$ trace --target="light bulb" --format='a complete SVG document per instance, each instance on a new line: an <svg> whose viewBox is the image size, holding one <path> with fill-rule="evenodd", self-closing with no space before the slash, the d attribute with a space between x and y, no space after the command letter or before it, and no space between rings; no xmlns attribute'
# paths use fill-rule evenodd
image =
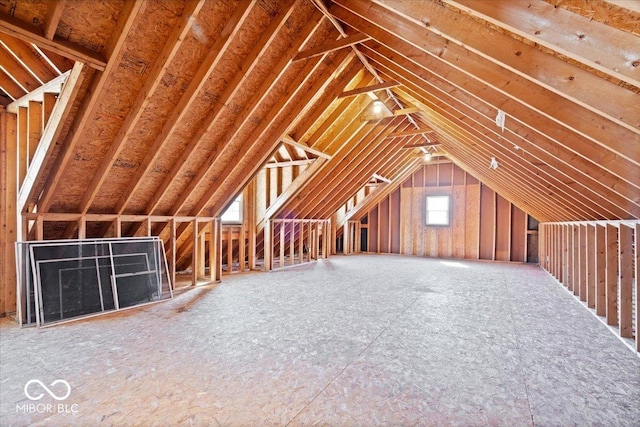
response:
<svg viewBox="0 0 640 427"><path fill-rule="evenodd" d="M432 157L431 153L427 152L426 154L425 152L423 159L424 157L424 161L430 161Z"/></svg>
<svg viewBox="0 0 640 427"><path fill-rule="evenodd" d="M379 114L381 113L383 108L383 104L382 101L378 100L375 100L373 104L373 109L374 113Z"/></svg>

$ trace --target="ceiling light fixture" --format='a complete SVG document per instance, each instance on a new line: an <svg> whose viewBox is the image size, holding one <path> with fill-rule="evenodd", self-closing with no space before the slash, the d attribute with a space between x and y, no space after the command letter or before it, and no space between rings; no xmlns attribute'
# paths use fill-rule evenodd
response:
<svg viewBox="0 0 640 427"><path fill-rule="evenodd" d="M429 161L431 160L432 156L430 152L426 152L423 157L424 161L428 162Z"/></svg>
<svg viewBox="0 0 640 427"><path fill-rule="evenodd" d="M375 114L379 114L382 113L384 105L382 101L380 100L376 100L373 104L373 111Z"/></svg>

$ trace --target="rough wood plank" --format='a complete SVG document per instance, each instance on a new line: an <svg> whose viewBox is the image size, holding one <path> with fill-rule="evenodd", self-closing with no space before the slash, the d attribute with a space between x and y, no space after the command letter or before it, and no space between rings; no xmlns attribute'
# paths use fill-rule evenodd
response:
<svg viewBox="0 0 640 427"><path fill-rule="evenodd" d="M633 302L632 298L633 280L634 273L633 270L634 259L633 246L633 228L626 225L620 224L618 231L619 238L618 243L618 263L619 285L618 301L619 321L619 332L621 337L629 338L633 338Z"/></svg>

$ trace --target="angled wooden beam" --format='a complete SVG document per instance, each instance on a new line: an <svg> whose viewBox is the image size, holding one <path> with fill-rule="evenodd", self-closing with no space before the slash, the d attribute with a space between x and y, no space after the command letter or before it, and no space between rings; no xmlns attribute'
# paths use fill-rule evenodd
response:
<svg viewBox="0 0 640 427"><path fill-rule="evenodd" d="M60 38L55 37L51 41L41 33L39 28L25 23L9 15L2 15L0 18L0 31L14 37L36 45L74 60L86 63L91 67L103 72L106 67L106 60L102 55L84 47Z"/></svg>
<svg viewBox="0 0 640 427"><path fill-rule="evenodd" d="M400 85L400 83L393 81L387 81L389 82L384 82L372 85L354 89L342 92L337 98L343 98L352 96L356 96L362 94L380 90L391 88L395 87Z"/></svg>
<svg viewBox="0 0 640 427"><path fill-rule="evenodd" d="M0 33L0 44L10 51L12 56L22 64L37 79L42 83L48 82L49 81L56 77L57 73L55 73L40 60L24 41L15 38L3 33Z"/></svg>
<svg viewBox="0 0 640 427"><path fill-rule="evenodd" d="M345 47L349 47L370 39L371 38L361 33L360 33L330 41L320 46L307 50L298 53L293 59L294 62L299 60L306 59L321 55L326 54Z"/></svg>
<svg viewBox="0 0 640 427"><path fill-rule="evenodd" d="M64 8L66 0L57 0L49 3L47 11L44 22L44 37L50 40L53 40L54 36Z"/></svg>
<svg viewBox="0 0 640 427"><path fill-rule="evenodd" d="M116 204L117 213L123 213L134 194L141 184L143 178L150 169L161 152L161 148L166 140L171 137L176 130L177 124L189 117L189 107L197 98L209 77L219 62L224 51L240 28L255 5L256 1L242 2L238 5L222 30L220 35L199 68L164 125L160 133L150 146L145 157ZM157 203L159 199L156 191L156 195L150 203ZM184 152L190 151L191 144ZM176 163L182 163L181 159ZM152 211L147 209L148 214Z"/></svg>
<svg viewBox="0 0 640 427"><path fill-rule="evenodd" d="M375 172L372 176L373 178L384 182L389 184L393 182L391 179L384 177L376 173Z"/></svg>
<svg viewBox="0 0 640 427"><path fill-rule="evenodd" d="M313 148L306 145L307 144L300 143L294 140L290 135L287 134L283 136L282 141L289 145L293 146L322 158L329 159L331 158L331 155L319 150Z"/></svg>
<svg viewBox="0 0 640 427"><path fill-rule="evenodd" d="M387 138L393 138L409 136L426 134L427 133L432 133L435 131L434 130L430 128L425 127L423 128L417 129L413 129L406 131L393 133L387 136Z"/></svg>
<svg viewBox="0 0 640 427"><path fill-rule="evenodd" d="M251 108L245 108L236 118L233 126L219 141L216 148L204 163L204 167L199 170L197 176L192 179L174 203L171 212L178 212L196 187L200 184L205 177L216 164L216 160L221 158L224 151L229 149L228 142L234 138L246 122L257 109L292 63L291 58L294 49L289 49L281 58L272 71L268 78L264 80L262 84L246 104ZM261 135L280 111L280 104L288 102L291 98L285 98L272 108L246 141L258 141ZM318 57L307 62L302 70L291 84L291 93L298 93L300 86L320 64L322 58ZM235 158L242 159L250 150L252 144L244 143L240 152L235 154ZM237 167L236 161L228 164L219 176L227 177L230 169ZM303 31L309 31L309 36L316 27L316 23L309 23ZM212 186L210 191L205 192L207 202L217 187ZM238 189L230 199L225 202L225 207L241 189ZM204 205L193 210L200 214ZM266 160L256 165L259 169Z"/></svg>
<svg viewBox="0 0 640 427"><path fill-rule="evenodd" d="M268 163L264 165L264 168L279 168L293 166L303 166L313 164L318 159L302 159L300 160L284 161L282 162Z"/></svg>
<svg viewBox="0 0 640 427"><path fill-rule="evenodd" d="M638 87L640 87L640 78L638 74L638 66L633 66L634 60L629 55L634 49L636 56L635 61L639 61L638 52L638 36L586 17L581 16L544 1L516 2L505 0L486 1L470 0L444 0L444 2L476 18L481 19L570 58L589 67ZM638 5L638 1L628 1L628 5Z"/></svg>
<svg viewBox="0 0 640 427"><path fill-rule="evenodd" d="M145 1L126 2L120 16L114 33L105 50L109 59L103 72L94 74L87 93L80 106L61 149L61 153L57 157L38 205L38 212L48 212L53 197L62 183L62 177L74 156L76 147L80 142L86 124L94 118L100 100L103 95L102 91L112 72L117 69L126 38L138 15L146 5Z"/></svg>
<svg viewBox="0 0 640 427"><path fill-rule="evenodd" d="M534 58L542 52L521 42L513 47L497 52L495 40L502 39L502 34L496 33L485 42L492 46L477 46L480 38L462 38L455 43L433 25L425 27L424 23L412 16L421 12L402 13L377 4L361 0L336 0L331 12L340 19L346 19L351 26L364 33L365 22L379 28L383 28L385 33L393 34L417 49L420 54L419 60L425 58L451 69L457 69L452 74L463 73L468 77L494 90L501 91L508 99L524 105L538 114L551 118L555 123L554 128L561 127L585 136L595 143L640 165L640 151L628 149L640 142L640 125L636 119L640 114L640 106L629 91L548 54L541 57L534 63L543 65L554 64L554 68L544 73L532 73L530 64L525 66L516 55L505 53L517 48ZM425 7L436 6L439 12L432 20L438 19L438 25L459 28L461 16L430 2ZM580 80L561 77L555 68L570 70L569 76L580 76ZM605 102L617 93L615 103ZM586 86L581 85L582 80L592 82ZM384 44L388 42L383 39L375 39ZM474 50L468 50L467 45L474 46ZM487 33L486 28L482 27L481 33ZM424 31L429 32L429 37L424 37ZM511 38L504 43L511 43L515 41ZM491 49L491 54L486 53L486 49ZM407 8L414 7L405 2ZM505 106L502 111L509 112Z"/></svg>
<svg viewBox="0 0 640 427"><path fill-rule="evenodd" d="M0 68L0 88L14 101L22 97L26 94L25 90L17 84L16 84L14 80Z"/></svg>
<svg viewBox="0 0 640 427"><path fill-rule="evenodd" d="M43 102L45 93L60 93L72 70L70 70L32 91L20 98L16 100L7 106L7 111L16 115L19 107L27 107L30 101L34 101Z"/></svg>
<svg viewBox="0 0 640 427"><path fill-rule="evenodd" d="M79 205L79 211L83 213L87 212L105 180L114 162L118 157L126 141L135 130L138 122L170 65L190 30L204 4L205 0L189 0L180 19L166 42L162 51L154 62L144 83L121 126L93 177Z"/></svg>
<svg viewBox="0 0 640 427"><path fill-rule="evenodd" d="M27 93L37 88L41 84L22 64L17 61L8 49L4 46L0 44L0 57L2 57L2 62L0 63L0 67Z"/></svg>
<svg viewBox="0 0 640 427"><path fill-rule="evenodd" d="M420 109L416 107L406 107L408 108L403 108L394 110L393 112L394 116L410 114L416 113L420 112Z"/></svg>
<svg viewBox="0 0 640 427"><path fill-rule="evenodd" d="M525 143L531 138L540 142L547 138L546 154L555 153L565 150L581 152L584 157L579 158L565 151L569 173L574 175L585 174L595 177L597 173L596 186L602 180L615 180L620 196L627 197L637 194L637 190L623 190L618 186L626 186L629 182L621 180L621 176L629 178L630 174L634 175L639 171L628 163L625 167L619 163L626 163L626 159L614 156L617 160L610 162L603 156L599 163L592 163L593 155L601 151L593 141L567 131L553 122L548 117L528 111L521 105L509 102L511 111L517 120L507 121L507 128L515 129L511 135L503 134L509 138L518 135L514 140L514 144L523 147L515 141L519 140ZM387 55L391 55L393 61L403 64L404 70L398 70L388 76L404 83L407 79L401 79L402 74L407 74L406 68L410 69L411 78L419 85L426 84L434 88L435 93L441 92L438 96L448 97L440 87L447 86L447 91L454 95L460 101L453 101L456 105L465 106L460 102L474 104L475 111L484 111L482 118L478 116L478 120L485 123L495 117L495 108L488 108L479 104L468 96L474 93L483 93L483 101L496 105L505 105L504 95L488 91L486 86L474 83L466 76L456 76L456 71L448 67L440 67L437 61L426 55L421 55L415 47L406 45L389 31L380 32L372 26L368 26L360 20L350 21L361 30L371 32L372 37L384 42L401 54L377 47L372 48L380 52L379 56L375 50L367 50L369 58L377 57L376 61L389 69L396 67L388 60ZM539 156L541 148L537 144L527 145L527 152L535 152ZM590 163L574 171L576 165L576 161ZM626 202L618 206L628 209L633 206ZM602 170L607 169L612 172L616 170L616 177ZM584 178L574 181L581 186ZM495 129L495 125L486 127L487 130ZM604 199L604 206L612 204ZM437 76L447 75L447 80ZM558 161L552 161L555 167ZM584 191L591 191L588 186ZM414 68L418 63L420 68Z"/></svg>

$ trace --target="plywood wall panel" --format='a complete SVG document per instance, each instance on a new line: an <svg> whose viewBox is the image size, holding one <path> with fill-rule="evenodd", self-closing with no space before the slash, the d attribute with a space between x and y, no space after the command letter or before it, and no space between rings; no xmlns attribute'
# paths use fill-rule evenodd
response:
<svg viewBox="0 0 640 427"><path fill-rule="evenodd" d="M510 261L514 261L525 262L526 223L526 214L514 205L511 205L511 243L510 247L511 251Z"/></svg>
<svg viewBox="0 0 640 427"><path fill-rule="evenodd" d="M453 179L453 163L443 163L438 165L438 181L439 179L438 186L451 186Z"/></svg>
<svg viewBox="0 0 640 427"><path fill-rule="evenodd" d="M395 191L390 194L390 226L391 230L390 241L390 252L395 253L400 253L400 222L401 210L400 189L396 189Z"/></svg>
<svg viewBox="0 0 640 427"><path fill-rule="evenodd" d="M490 260L494 260L495 224L495 192L488 187L482 184L481 188L480 207L480 259Z"/></svg>
<svg viewBox="0 0 640 427"><path fill-rule="evenodd" d="M415 255L415 253L413 244L415 239L414 234L415 229L412 225L412 215L400 215L400 231L402 242L400 253L407 255ZM412 208L413 196L412 198L413 188L400 188L400 213L413 212Z"/></svg>
<svg viewBox="0 0 640 427"><path fill-rule="evenodd" d="M505 199L497 195L496 200L496 226L495 239L496 243L495 258L496 260L505 261L510 261L510 245L511 223L511 207L509 202Z"/></svg>
<svg viewBox="0 0 640 427"><path fill-rule="evenodd" d="M425 169L425 186L430 187L432 187L437 186L438 182L437 181L437 165L433 164L429 164Z"/></svg>
<svg viewBox="0 0 640 427"><path fill-rule="evenodd" d="M368 242L369 252L378 252L379 225L378 216L378 209L376 205L369 213L368 217L369 229Z"/></svg>
<svg viewBox="0 0 640 427"><path fill-rule="evenodd" d="M389 218L389 202L388 198L384 198L381 202L379 206L379 219L380 229L379 236L379 252L388 253L389 251L389 234L390 229Z"/></svg>
<svg viewBox="0 0 640 427"><path fill-rule="evenodd" d="M479 244L480 222L480 194L481 186L477 183L465 186L466 191L465 212L465 258L472 259L479 259ZM469 182L470 175L467 174L467 183Z"/></svg>
<svg viewBox="0 0 640 427"><path fill-rule="evenodd" d="M452 190L452 220L451 224L452 234L451 236L452 250L451 256L458 258L465 258L465 236L466 206L466 194L464 186L454 186Z"/></svg>

